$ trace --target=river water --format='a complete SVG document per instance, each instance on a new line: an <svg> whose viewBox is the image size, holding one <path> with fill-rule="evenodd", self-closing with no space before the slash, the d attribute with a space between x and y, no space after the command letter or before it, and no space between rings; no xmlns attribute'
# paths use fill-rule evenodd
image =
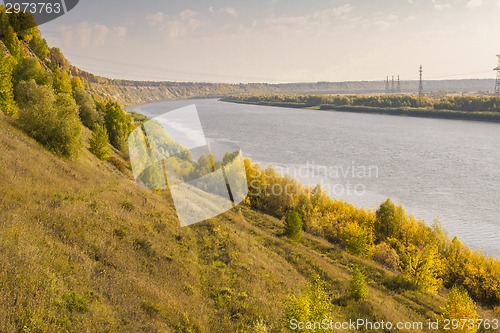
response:
<svg viewBox="0 0 500 333"><path fill-rule="evenodd" d="M385 198L390 198L418 218L424 219L429 225L437 218L450 236L457 236L470 247L483 250L487 254L500 257L500 124L466 121L304 110L227 103L212 99L201 100L171 101L133 107L129 110L141 113L151 118L184 106L196 104L205 136L212 140L236 143L241 147L244 155L263 165L271 164L284 173L288 173L308 185L320 184L333 197L367 208L375 210Z"/></svg>

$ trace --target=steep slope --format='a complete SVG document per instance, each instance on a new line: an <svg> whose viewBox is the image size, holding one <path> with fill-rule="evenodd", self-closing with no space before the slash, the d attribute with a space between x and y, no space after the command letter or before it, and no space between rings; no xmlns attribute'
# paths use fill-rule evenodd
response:
<svg viewBox="0 0 500 333"><path fill-rule="evenodd" d="M127 176L118 171L110 164L98 160L87 151L76 161L67 161L54 156L16 128L10 117L0 116L0 332L252 332L263 325L260 320L275 331L285 331L284 312L290 293L300 293L306 283L319 277L324 282L333 302L333 315L336 320L367 318L372 320L423 321L434 317L444 303L444 297L410 291L394 292L383 285L394 275L372 263L347 254L321 239L307 235L301 244L294 244L282 237L282 222L244 207L203 223L187 228L180 228L167 193L154 193L140 188ZM369 298L361 303L344 298L354 265L362 265L369 278Z"/></svg>
<svg viewBox="0 0 500 333"><path fill-rule="evenodd" d="M191 228L180 229L171 205L164 194L160 195L141 189L106 163L100 162L87 152L75 162L58 159L9 124L2 115L0 135L0 205L1 218L0 233L0 332L15 332L25 328L29 332L46 331L96 332L117 331L123 332L176 331L227 331L260 317L276 320L281 315L274 302L281 303L286 295L283 291L291 289L305 280L298 274L291 274L292 266L237 227L238 214L228 213L217 220Z"/></svg>

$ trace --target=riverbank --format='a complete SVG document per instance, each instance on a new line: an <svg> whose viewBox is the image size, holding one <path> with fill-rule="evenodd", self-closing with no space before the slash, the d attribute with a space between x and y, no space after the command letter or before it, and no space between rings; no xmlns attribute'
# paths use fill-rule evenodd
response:
<svg viewBox="0 0 500 333"><path fill-rule="evenodd" d="M308 169L309 185L321 184L325 189L341 184L346 191L342 194L330 193L336 198L352 203L356 206L375 209L385 198L390 198L430 224L437 217L452 236L457 236L474 249L482 249L488 254L500 256L498 226L498 208L500 177L498 169L500 153L497 143L500 139L500 127L497 123L473 121L450 121L427 118L394 117L344 112L323 112L304 109L266 108L253 105L226 103L213 99L159 102L132 110L153 118L168 111L196 104L206 137L214 140L237 143L247 157L264 165L270 164L292 172ZM380 171L378 177L343 177L339 178L319 177L318 171L328 168L345 168L353 165L354 160L356 166L377 166ZM348 183L365 185L366 191L362 196L348 194ZM469 207L482 207L474 211ZM473 223L474 232L470 232Z"/></svg>
<svg viewBox="0 0 500 333"><path fill-rule="evenodd" d="M328 104L311 105L307 103L277 102L265 101L252 101L236 99L228 97L219 99L224 102L264 106L305 109L342 112L373 114L381 114L397 116L404 116L426 118L477 121L500 123L500 112L484 111L468 111L446 110L436 110L430 107L383 107L361 106L353 106L347 105L343 106L339 106Z"/></svg>

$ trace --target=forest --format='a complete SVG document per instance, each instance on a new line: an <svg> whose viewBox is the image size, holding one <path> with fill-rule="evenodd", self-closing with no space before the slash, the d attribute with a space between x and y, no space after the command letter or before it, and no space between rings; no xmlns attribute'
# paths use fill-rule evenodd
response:
<svg viewBox="0 0 500 333"><path fill-rule="evenodd" d="M5 7L0 7L0 35L4 36L1 43L0 62L0 109L4 114L17 118L18 124L28 134L55 153L66 158L75 159L80 153L83 147L81 138L82 134L81 124L94 132L90 143L91 149L99 158L110 159L109 144L124 154L126 153L126 141L133 128L133 120L116 101L91 94L85 87L89 84L84 77L72 75L70 64L59 49L48 47L35 24L32 23L32 17L23 13L15 14L6 14Z"/></svg>

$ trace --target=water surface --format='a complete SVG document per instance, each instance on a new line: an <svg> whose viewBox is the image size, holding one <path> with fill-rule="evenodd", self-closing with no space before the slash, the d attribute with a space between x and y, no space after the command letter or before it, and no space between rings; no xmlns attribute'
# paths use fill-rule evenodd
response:
<svg viewBox="0 0 500 333"><path fill-rule="evenodd" d="M482 249L488 254L500 256L500 124L465 121L303 110L227 103L211 99L207 100L171 101L134 107L130 110L152 117L194 103L198 109L205 135L210 139L237 143L242 149L244 155L264 165L272 164L284 172L288 172L307 184L320 184L334 197L367 208L376 209L384 199L389 198L429 224L438 219L450 236L457 236L472 248Z"/></svg>

